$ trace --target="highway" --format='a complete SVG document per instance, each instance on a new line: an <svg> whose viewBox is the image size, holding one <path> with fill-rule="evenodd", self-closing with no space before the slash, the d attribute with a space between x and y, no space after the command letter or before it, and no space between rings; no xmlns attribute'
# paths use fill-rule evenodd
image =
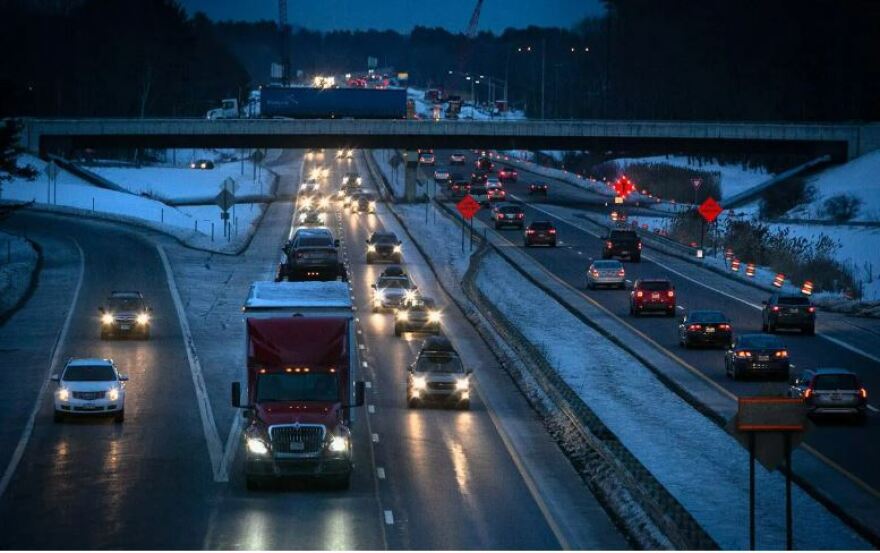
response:
<svg viewBox="0 0 880 553"><path fill-rule="evenodd" d="M586 289L586 271L591 260L601 258L601 241L594 233L595 226L580 218L566 216L570 207L608 214L604 201L595 195L557 181L521 171L518 182L505 184L509 200L522 202L526 212L526 223L536 220L552 220L558 229L560 245L555 249L543 247L524 248L526 252L562 282L574 287L729 392L738 396L781 392L787 388L787 383L759 381L733 381L725 375L722 350L685 349L678 346L677 319L651 316L633 317L628 314L629 292L603 289L593 291ZM682 271L671 267L662 254L646 248L641 263L624 262L628 280L653 277L670 279L675 284L680 313L698 309L721 310L732 320L736 334L761 332L761 314L751 296L742 298L715 290L706 283L719 279L717 275L690 265ZM872 410L865 426L829 423L816 425L806 441L822 454L875 490L880 490L880 448L872 447L880 437L880 417ZM798 370L816 367L843 367L855 370L862 378L869 393L869 403L877 404L871 397L872 391L880 391L880 363L851 350L819 336L803 336L795 332L778 334L790 351L792 359ZM551 185L548 198L528 196L529 182L546 182ZM466 166L449 166L450 172L470 175L476 156L468 149ZM504 229L497 231L516 247L523 247L521 231ZM437 150L439 166L446 166L450 150ZM820 311L817 326L818 335L833 325L823 323L823 315ZM491 224L488 210L484 209L477 216L481 221ZM551 277L547 284L555 285Z"/></svg>
<svg viewBox="0 0 880 553"><path fill-rule="evenodd" d="M7 549L491 549L628 548L628 544L535 418L524 398L508 381L504 400L523 413L521 425L541 430L531 453L547 459L547 467L559 467L556 484L568 492L555 512L533 484L542 475L524 474L519 453L511 449L483 399L479 385L470 411L410 410L404 405L405 370L417 351L419 339L393 337L390 315L369 314L366 303L370 286L382 266L365 266L363 244L368 232L381 227L380 216L344 216L339 220L351 267L353 292L360 316L370 408L364 408L354 432L356 466L350 491L331 491L310 483L285 482L269 490L246 492L239 454L233 458L228 482L218 481L212 469L203 419L184 344L185 339L157 245L180 247L161 235L76 218L23 213L4 223L12 231L24 232L43 245L47 265L33 298L0 331L0 365L19 369L0 371L0 389L5 400L0 407L0 466L5 482L0 488L0 547ZM125 423L115 425L111 419L87 418L52 422L52 384L45 384L51 370L57 372L69 356L111 357L129 377ZM151 341L100 341L97 308L112 289L140 289L155 312ZM481 359L467 358L487 381L509 380L461 314L449 307L444 327L461 329ZM348 167L328 159L329 183L337 184ZM241 346L218 338L206 358ZM208 406L229 403L226 390L221 397L209 398ZM285 163L297 163L301 155L285 155ZM273 267L253 267L255 274L270 272ZM547 514L568 511L555 521ZM279 227L276 240L289 231ZM420 282L428 290L437 283Z"/></svg>

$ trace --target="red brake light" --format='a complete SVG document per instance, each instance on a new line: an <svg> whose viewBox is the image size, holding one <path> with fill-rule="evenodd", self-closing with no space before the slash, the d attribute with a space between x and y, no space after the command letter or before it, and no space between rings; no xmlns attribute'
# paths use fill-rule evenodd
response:
<svg viewBox="0 0 880 553"><path fill-rule="evenodd" d="M688 330L694 331L703 329L702 328L702 325L698 324L691 324L690 326L689 324Z"/></svg>
<svg viewBox="0 0 880 553"><path fill-rule="evenodd" d="M751 352L747 351L738 351L737 353L736 351L736 356L742 358L749 358L752 356Z"/></svg>
<svg viewBox="0 0 880 553"><path fill-rule="evenodd" d="M808 309L809 312L811 313L815 313L816 309L816 307L814 306L810 306Z"/></svg>
<svg viewBox="0 0 880 553"><path fill-rule="evenodd" d="M638 246L637 244L639 250L642 250L642 243L640 242L639 241Z"/></svg>
<svg viewBox="0 0 880 553"><path fill-rule="evenodd" d="M625 276L625 271L624 269L620 269L618 273L618 276L623 277Z"/></svg>
<svg viewBox="0 0 880 553"><path fill-rule="evenodd" d="M780 358L787 358L789 354L788 354L787 350L782 350L775 352L774 356Z"/></svg>
<svg viewBox="0 0 880 553"><path fill-rule="evenodd" d="M606 247L610 249L613 248L613 243L611 241L607 241L606 243Z"/></svg>
<svg viewBox="0 0 880 553"><path fill-rule="evenodd" d="M671 298L674 297L675 293L674 290L670 290L667 292L667 296Z"/></svg>
<svg viewBox="0 0 880 553"><path fill-rule="evenodd" d="M499 213L497 216L498 221L499 220L503 220L504 217L503 214Z"/></svg>
<svg viewBox="0 0 880 553"><path fill-rule="evenodd" d="M518 213L517 216L517 218L521 219L524 218L524 213Z"/></svg>
<svg viewBox="0 0 880 553"><path fill-rule="evenodd" d="M636 292L636 297L638 297L640 298L644 296L644 292L640 290Z"/></svg>
<svg viewBox="0 0 880 553"><path fill-rule="evenodd" d="M772 309L773 312L778 312L779 310L779 306L773 306Z"/></svg>
<svg viewBox="0 0 880 553"><path fill-rule="evenodd" d="M867 392L865 388L863 387L862 386L859 390L859 394L862 399L866 399L867 397Z"/></svg>
<svg viewBox="0 0 880 553"><path fill-rule="evenodd" d="M533 234L536 232L532 229L528 229L526 232L528 233L526 234Z"/></svg>
<svg viewBox="0 0 880 553"><path fill-rule="evenodd" d="M804 399L809 399L812 395L813 391L811 387L810 387L806 389L804 393Z"/></svg>
<svg viewBox="0 0 880 553"><path fill-rule="evenodd" d="M549 232L551 234L556 234L556 229L550 229Z"/></svg>
<svg viewBox="0 0 880 553"><path fill-rule="evenodd" d="M730 330L731 326L728 324L720 324L719 327L722 330Z"/></svg>

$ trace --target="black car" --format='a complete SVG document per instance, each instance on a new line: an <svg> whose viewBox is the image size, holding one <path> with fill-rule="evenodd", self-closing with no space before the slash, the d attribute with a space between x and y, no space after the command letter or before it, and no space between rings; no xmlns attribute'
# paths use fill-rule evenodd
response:
<svg viewBox="0 0 880 553"><path fill-rule="evenodd" d="M395 263L402 263L402 257L401 242L393 232L386 232L378 231L372 233L370 237L366 240L367 247L366 258L366 263L371 264L377 260L387 261Z"/></svg>
<svg viewBox="0 0 880 553"><path fill-rule="evenodd" d="M720 311L697 310L682 318L679 328L679 344L687 348L698 345L706 345L727 348L733 344L733 331L732 324L729 318Z"/></svg>
<svg viewBox="0 0 880 553"><path fill-rule="evenodd" d="M343 176L342 181L342 186L360 186L362 183L362 179L357 172L348 172Z"/></svg>
<svg viewBox="0 0 880 553"><path fill-rule="evenodd" d="M334 239L328 228L300 228L293 237L282 249L285 259L279 264L276 281L322 280L323 281L340 279L345 281L347 277L344 264L340 261L338 255L339 241Z"/></svg>
<svg viewBox="0 0 880 553"><path fill-rule="evenodd" d="M460 181L458 180L453 182L449 188L449 192L452 197L463 197L470 193L471 184L466 181Z"/></svg>
<svg viewBox="0 0 880 553"><path fill-rule="evenodd" d="M124 336L129 337L139 337L143 339L150 339L152 309L146 306L143 296L139 291L112 291L104 306L98 308L101 318L101 339Z"/></svg>
<svg viewBox="0 0 880 553"><path fill-rule="evenodd" d="M376 209L376 198L371 194L360 194L355 197L351 203L351 211L354 213L375 213Z"/></svg>
<svg viewBox="0 0 880 553"><path fill-rule="evenodd" d="M789 295L778 293L773 293L769 300L763 302L762 317L762 331L774 333L777 329L790 328L796 328L809 335L815 334L816 309L807 297L798 295Z"/></svg>
<svg viewBox="0 0 880 553"><path fill-rule="evenodd" d="M805 371L791 380L788 396L803 399L811 416L850 416L860 423L866 422L867 392L857 375L850 370L838 368L820 368Z"/></svg>
<svg viewBox="0 0 880 553"><path fill-rule="evenodd" d="M486 185L488 178L488 174L481 172L475 172L471 174L471 178L470 182L471 186Z"/></svg>
<svg viewBox="0 0 880 553"><path fill-rule="evenodd" d="M379 277L398 277L407 276L405 269L399 265L388 265L383 271Z"/></svg>
<svg viewBox="0 0 880 553"><path fill-rule="evenodd" d="M487 157L479 157L475 162L475 169L478 171L491 172L494 168L494 163Z"/></svg>
<svg viewBox="0 0 880 553"><path fill-rule="evenodd" d="M525 214L523 208L518 205L504 204L495 207L492 211L492 215L495 229L499 229L506 226L512 226L520 229L524 229L524 218Z"/></svg>
<svg viewBox="0 0 880 553"><path fill-rule="evenodd" d="M555 248L557 244L557 230L551 221L534 221L528 225L524 233L524 246L527 247L535 245L547 245Z"/></svg>
<svg viewBox="0 0 880 553"><path fill-rule="evenodd" d="M602 237L603 242L602 259L608 259L616 257L627 258L634 262L640 262L642 246L641 239L635 231L631 230L613 230L606 236Z"/></svg>
<svg viewBox="0 0 880 553"><path fill-rule="evenodd" d="M539 194L547 197L549 190L549 185L546 183L530 183L528 193L531 195Z"/></svg>
<svg viewBox="0 0 880 553"><path fill-rule="evenodd" d="M751 375L768 376L784 381L789 379L790 363L789 352L780 339L774 336L763 334L745 334L737 338L732 347L725 353L725 367L727 375L735 380Z"/></svg>
<svg viewBox="0 0 880 553"><path fill-rule="evenodd" d="M190 168L192 169L209 170L214 169L214 161L205 159L201 159L199 160L195 160L190 163Z"/></svg>

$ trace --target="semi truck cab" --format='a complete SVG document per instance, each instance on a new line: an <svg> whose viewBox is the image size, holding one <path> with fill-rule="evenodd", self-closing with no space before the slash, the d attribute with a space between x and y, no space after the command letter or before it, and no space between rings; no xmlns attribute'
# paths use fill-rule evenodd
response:
<svg viewBox="0 0 880 553"><path fill-rule="evenodd" d="M347 489L354 464L351 429L355 420L354 411L364 403L364 383L355 379L359 364L355 330L347 284L339 282L257 282L252 285L245 305L246 345L245 390L240 382L232 382L232 405L242 409L246 423L242 432L245 456L244 470L248 489L254 489L271 480L285 477L321 479L340 489Z"/></svg>

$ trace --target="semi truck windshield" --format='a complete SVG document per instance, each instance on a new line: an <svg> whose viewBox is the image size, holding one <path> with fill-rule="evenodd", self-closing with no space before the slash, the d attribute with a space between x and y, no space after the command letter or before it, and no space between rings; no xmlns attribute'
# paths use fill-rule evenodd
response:
<svg viewBox="0 0 880 553"><path fill-rule="evenodd" d="M278 373L259 375L257 382L257 402L280 401L314 401L325 402L338 400L338 380L336 374L322 373Z"/></svg>

